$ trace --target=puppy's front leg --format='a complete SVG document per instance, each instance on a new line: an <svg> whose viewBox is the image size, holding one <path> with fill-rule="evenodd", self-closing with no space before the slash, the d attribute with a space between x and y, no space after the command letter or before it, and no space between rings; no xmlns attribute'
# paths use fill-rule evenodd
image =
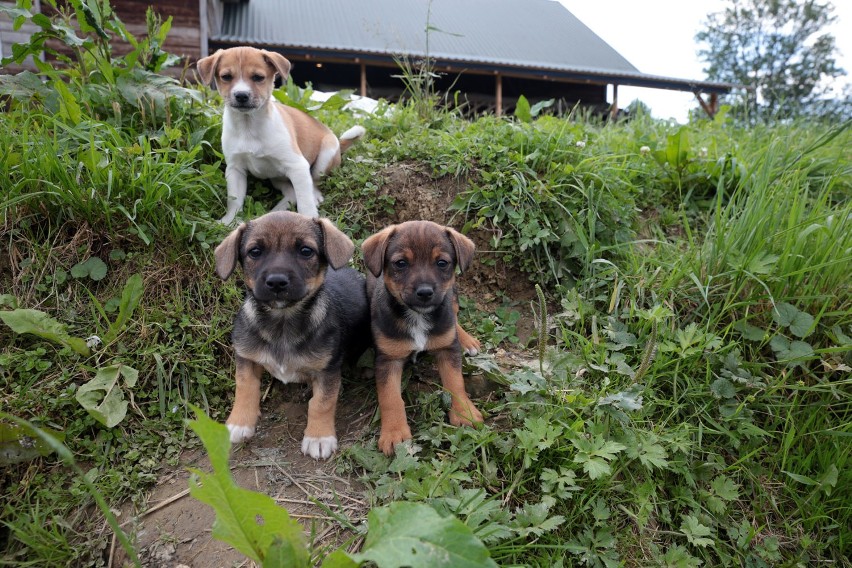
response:
<svg viewBox="0 0 852 568"><path fill-rule="evenodd" d="M317 200L315 196L315 191L314 182L310 172L310 166L306 160L302 159L302 161L289 170L288 175L294 189L296 203L298 213L311 217L318 217Z"/></svg>
<svg viewBox="0 0 852 568"><path fill-rule="evenodd" d="M404 403L401 392L401 383L404 360L392 359L377 352L375 364L376 382L381 418L381 432L377 447L387 455L392 455L396 444L412 438L411 431L407 423Z"/></svg>
<svg viewBox="0 0 852 568"><path fill-rule="evenodd" d="M230 435L230 441L234 444L250 438L255 434L256 425L260 414L260 391L263 369L261 365L237 355L236 360L236 391L234 405L230 415L226 422Z"/></svg>
<svg viewBox="0 0 852 568"><path fill-rule="evenodd" d="M468 396L465 390L462 372L461 347L458 340L448 347L434 352L443 387L449 392L452 398L451 407L449 414L450 423L455 426L470 425L483 422L482 416Z"/></svg>
<svg viewBox="0 0 852 568"><path fill-rule="evenodd" d="M290 205L296 202L294 187L288 178L277 178L270 180L272 185L282 193L282 198L279 202L273 209L273 211L285 211L289 210Z"/></svg>
<svg viewBox="0 0 852 568"><path fill-rule="evenodd" d="M243 169L228 164L225 174L228 198L226 214L222 218L220 222L224 224L230 224L242 209L247 190L247 172Z"/></svg>
<svg viewBox="0 0 852 568"><path fill-rule="evenodd" d="M326 377L321 377L313 381L313 393L308 405L308 413L307 424L302 444L302 452L316 459L327 459L337 450L338 444L335 432L335 415L341 378L339 373L331 373Z"/></svg>

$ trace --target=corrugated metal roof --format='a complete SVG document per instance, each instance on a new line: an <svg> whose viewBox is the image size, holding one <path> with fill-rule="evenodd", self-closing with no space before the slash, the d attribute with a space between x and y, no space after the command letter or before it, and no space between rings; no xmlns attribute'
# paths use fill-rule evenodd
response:
<svg viewBox="0 0 852 568"><path fill-rule="evenodd" d="M248 0L240 3L225 3L221 31L211 33L211 42L226 45L260 45L269 47L314 49L341 54L359 54L426 56L427 52L434 60L562 72L597 79L608 79L621 84L659 84L664 88L723 87L727 84L684 80L644 75L556 0L393 0ZM431 30L427 37L427 21Z"/></svg>
<svg viewBox="0 0 852 568"><path fill-rule="evenodd" d="M431 17L428 17L429 0L250 0L245 2L226 4L221 33L212 35L211 40L393 54L425 55L427 47L426 21L435 29L428 34L428 54L437 59L541 67L638 72L636 68L557 2L552 0L431 0Z"/></svg>

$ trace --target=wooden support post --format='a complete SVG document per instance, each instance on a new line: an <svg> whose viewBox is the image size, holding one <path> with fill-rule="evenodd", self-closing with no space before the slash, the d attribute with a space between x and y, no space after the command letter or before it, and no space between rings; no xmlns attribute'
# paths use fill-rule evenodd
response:
<svg viewBox="0 0 852 568"><path fill-rule="evenodd" d="M366 68L366 64L362 62L360 65L360 94L363 98L367 96L367 91Z"/></svg>
<svg viewBox="0 0 852 568"><path fill-rule="evenodd" d="M711 95L710 103L708 104L703 98L700 91L694 91L694 94L700 105L708 117L712 119L715 115L717 111L718 103L718 97L715 93Z"/></svg>
<svg viewBox="0 0 852 568"><path fill-rule="evenodd" d="M496 92L495 96L496 100L496 108L495 113L498 118L502 115L502 75L496 72Z"/></svg>
<svg viewBox="0 0 852 568"><path fill-rule="evenodd" d="M610 117L613 121L617 118L618 108L618 84L613 84L613 98L610 110Z"/></svg>

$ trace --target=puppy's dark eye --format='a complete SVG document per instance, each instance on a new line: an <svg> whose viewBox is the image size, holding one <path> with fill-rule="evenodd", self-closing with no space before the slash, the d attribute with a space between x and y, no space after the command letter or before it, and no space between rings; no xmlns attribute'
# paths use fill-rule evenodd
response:
<svg viewBox="0 0 852 568"><path fill-rule="evenodd" d="M228 73L223 73L220 77L221 80L225 82L230 82L233 78L232 74Z"/></svg>
<svg viewBox="0 0 852 568"><path fill-rule="evenodd" d="M447 260L443 259L439 259L436 263L436 264L440 269L444 269L448 268L450 264Z"/></svg>
<svg viewBox="0 0 852 568"><path fill-rule="evenodd" d="M259 83L264 81L265 79L265 77L261 75L257 74L251 76L252 81Z"/></svg>
<svg viewBox="0 0 852 568"><path fill-rule="evenodd" d="M248 256L253 259L256 259L260 257L263 251L260 247L252 247L247 253Z"/></svg>
<svg viewBox="0 0 852 568"><path fill-rule="evenodd" d="M299 249L299 253L302 257L306 258L310 258L314 255L315 251L311 248L306 246L304 246Z"/></svg>
<svg viewBox="0 0 852 568"><path fill-rule="evenodd" d="M407 260L403 259L398 259L400 260L397 260L392 263L395 268L401 270L407 268L409 264Z"/></svg>

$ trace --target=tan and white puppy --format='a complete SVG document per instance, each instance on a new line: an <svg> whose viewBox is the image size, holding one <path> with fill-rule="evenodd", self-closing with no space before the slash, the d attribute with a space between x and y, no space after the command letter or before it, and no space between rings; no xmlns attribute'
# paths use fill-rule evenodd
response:
<svg viewBox="0 0 852 568"><path fill-rule="evenodd" d="M214 82L225 103L223 116L222 147L226 162L226 175L228 198L227 212L220 222L230 224L242 209L247 189L247 174L270 181L284 196L274 210L285 210L295 201L298 212L311 217L318 217L318 205L323 199L315 183L324 174L341 163L341 154L366 132L362 126L352 127L338 138L330 129L308 114L275 101L272 97L276 75L286 81L291 66L289 61L279 53L248 47L235 47L217 52L197 61L197 69L204 84Z"/></svg>

